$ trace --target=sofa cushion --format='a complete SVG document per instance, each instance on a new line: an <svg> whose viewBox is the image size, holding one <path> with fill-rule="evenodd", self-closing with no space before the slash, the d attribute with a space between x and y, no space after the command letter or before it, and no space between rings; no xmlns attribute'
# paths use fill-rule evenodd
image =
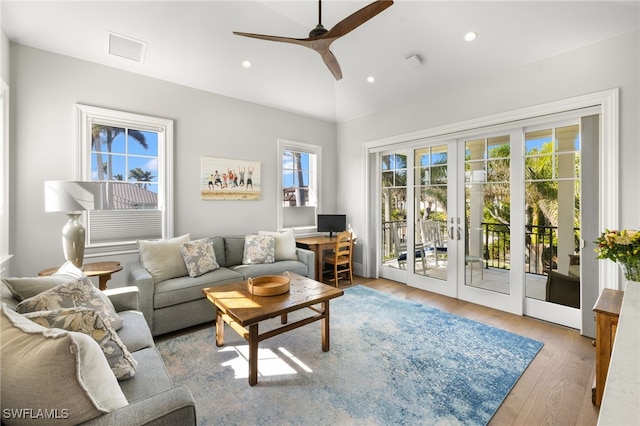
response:
<svg viewBox="0 0 640 426"><path fill-rule="evenodd" d="M123 320L123 326L117 332L120 339L131 353L146 348L155 346L151 332L147 323L143 315L140 311L132 311L122 311L118 312Z"/></svg>
<svg viewBox="0 0 640 426"><path fill-rule="evenodd" d="M230 236L224 237L225 256L226 260L224 266L228 266L226 267L242 264L243 254L244 256L245 236L243 235L239 236Z"/></svg>
<svg viewBox="0 0 640 426"><path fill-rule="evenodd" d="M245 235L245 243L242 264L246 265L270 263L275 262L275 237L272 235Z"/></svg>
<svg viewBox="0 0 640 426"><path fill-rule="evenodd" d="M190 277L194 278L206 273L214 270L220 267L216 260L215 252L212 241L209 239L200 239L193 241L187 242L180 244L180 250Z"/></svg>
<svg viewBox="0 0 640 426"><path fill-rule="evenodd" d="M62 284L23 301L18 304L16 308L16 312L23 313L41 311L54 310L62 308L79 307L83 307L95 310L101 313L105 319L114 330L118 330L122 325L122 320L118 315L108 297L89 282L82 280L78 280Z"/></svg>
<svg viewBox="0 0 640 426"><path fill-rule="evenodd" d="M134 377L128 380L120 382L121 390L131 404L153 396L171 388L173 385L172 381L166 369L163 359L155 347L140 350L132 353L133 357L138 361L139 368Z"/></svg>
<svg viewBox="0 0 640 426"><path fill-rule="evenodd" d="M22 301L64 283L75 280L64 277L50 277L22 277L24 278L9 277L3 278L2 281L9 290L15 299Z"/></svg>
<svg viewBox="0 0 640 426"><path fill-rule="evenodd" d="M0 372L2 379L2 409L16 409L29 410L33 413L44 410L55 410L60 419L47 419L46 424L78 424L125 406L128 402L97 343L87 335L57 329L48 329L37 324L9 309L3 304L1 309ZM23 422L3 416L3 425L23 424Z"/></svg>
<svg viewBox="0 0 640 426"><path fill-rule="evenodd" d="M296 249L295 235L293 229L287 229L289 230L270 232L272 231L259 231L258 235L273 235L275 238L275 261L288 260L298 260Z"/></svg>
<svg viewBox="0 0 640 426"><path fill-rule="evenodd" d="M223 237L217 236L208 239L212 242L217 263L222 267L227 266L226 262L225 249L225 241Z"/></svg>
<svg viewBox="0 0 640 426"><path fill-rule="evenodd" d="M163 240L138 240L138 245L141 262L153 278L155 283L163 281L172 278L189 275L187 269L179 248L181 244L190 241L190 234L186 234L182 236Z"/></svg>
<svg viewBox="0 0 640 426"><path fill-rule="evenodd" d="M283 261L267 264L245 265L238 265L228 268L241 274L244 279L256 277L264 275L271 275L275 274L279 275L286 271L292 272L303 276L307 276L308 270L307 265L299 261L287 260L289 261Z"/></svg>
<svg viewBox="0 0 640 426"><path fill-rule="evenodd" d="M24 314L25 317L47 328L58 328L85 334L93 338L100 346L114 374L118 380L128 379L135 374L137 363L133 358L114 330L103 319L101 314L91 309L83 308L65 308L56 310L32 312Z"/></svg>
<svg viewBox="0 0 640 426"><path fill-rule="evenodd" d="M187 276L164 281L155 285L153 306L155 310L162 308L203 298L205 297L201 289L214 285L218 285L232 283L243 279L242 274L232 271L227 268L220 268L195 278L191 278Z"/></svg>

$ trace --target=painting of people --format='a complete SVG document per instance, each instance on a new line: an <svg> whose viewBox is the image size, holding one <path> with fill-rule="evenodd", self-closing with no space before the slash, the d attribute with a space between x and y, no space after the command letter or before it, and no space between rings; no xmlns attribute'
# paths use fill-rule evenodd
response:
<svg viewBox="0 0 640 426"><path fill-rule="evenodd" d="M260 162L241 160L216 158L202 156L201 161L201 200L260 200Z"/></svg>

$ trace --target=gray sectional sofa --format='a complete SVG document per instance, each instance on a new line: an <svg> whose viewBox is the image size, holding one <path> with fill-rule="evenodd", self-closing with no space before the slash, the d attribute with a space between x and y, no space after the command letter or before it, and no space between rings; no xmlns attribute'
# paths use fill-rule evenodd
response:
<svg viewBox="0 0 640 426"><path fill-rule="evenodd" d="M295 240L292 250L295 250L296 259L278 260L272 263L254 264L243 264L245 241L245 235L219 236L210 238L219 268L196 277L191 277L185 270L182 276L159 280L153 277L144 264L144 253L141 253L141 263L128 264L128 285L139 288L141 309L154 336L163 334L215 320L215 308L204 296L202 289L208 287L227 284L258 276L272 274L281 274L287 271L314 278L315 255L312 251L295 247ZM181 255L174 253L173 257ZM167 263L171 262L170 256Z"/></svg>
<svg viewBox="0 0 640 426"><path fill-rule="evenodd" d="M139 296L137 288L127 287L117 289L105 290L106 294L123 321L122 327L117 331L117 335L137 362L137 368L133 377L117 382L128 402L127 405L83 423L89 425L196 425L196 412L195 401L188 387L182 385L174 386L165 366L160 354L157 350L147 324L139 309ZM48 392L62 392L57 400L60 406L45 406L48 411L59 416L64 415L70 404L64 402L64 390L52 388ZM1 296L3 307L14 310L18 302L3 284ZM12 424L11 416L7 416L5 409L26 408L30 407L26 401L19 407L7 407L3 402L3 424ZM5 375L8 371L3 371L2 384L2 392L12 392L10 380L11 374ZM20 381L28 384L28 373L38 375L33 379L38 380L42 377L35 369L31 371L21 371ZM37 364L39 368L45 368L42 359ZM47 424L46 420L39 419L33 422ZM37 411L31 411L21 414L34 415ZM3 370L11 366L3 365Z"/></svg>

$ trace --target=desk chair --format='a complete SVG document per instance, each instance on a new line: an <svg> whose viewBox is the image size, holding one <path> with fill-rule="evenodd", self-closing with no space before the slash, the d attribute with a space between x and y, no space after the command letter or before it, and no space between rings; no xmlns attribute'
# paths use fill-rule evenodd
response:
<svg viewBox="0 0 640 426"><path fill-rule="evenodd" d="M340 275L347 274L350 284L353 284L352 271L353 238L351 232L347 231L344 231L337 234L335 248L333 253L324 255L323 259L324 263L328 264L333 266L333 278L328 280L330 282L334 282L336 287L338 287Z"/></svg>

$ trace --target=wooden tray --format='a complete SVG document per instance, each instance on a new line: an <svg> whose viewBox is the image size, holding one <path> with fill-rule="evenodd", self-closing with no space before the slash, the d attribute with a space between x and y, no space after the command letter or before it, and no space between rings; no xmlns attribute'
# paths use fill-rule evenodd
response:
<svg viewBox="0 0 640 426"><path fill-rule="evenodd" d="M286 293L290 290L290 277L286 272L285 275L267 275L254 278L248 278L247 283L247 288L250 293L257 296L274 296Z"/></svg>

